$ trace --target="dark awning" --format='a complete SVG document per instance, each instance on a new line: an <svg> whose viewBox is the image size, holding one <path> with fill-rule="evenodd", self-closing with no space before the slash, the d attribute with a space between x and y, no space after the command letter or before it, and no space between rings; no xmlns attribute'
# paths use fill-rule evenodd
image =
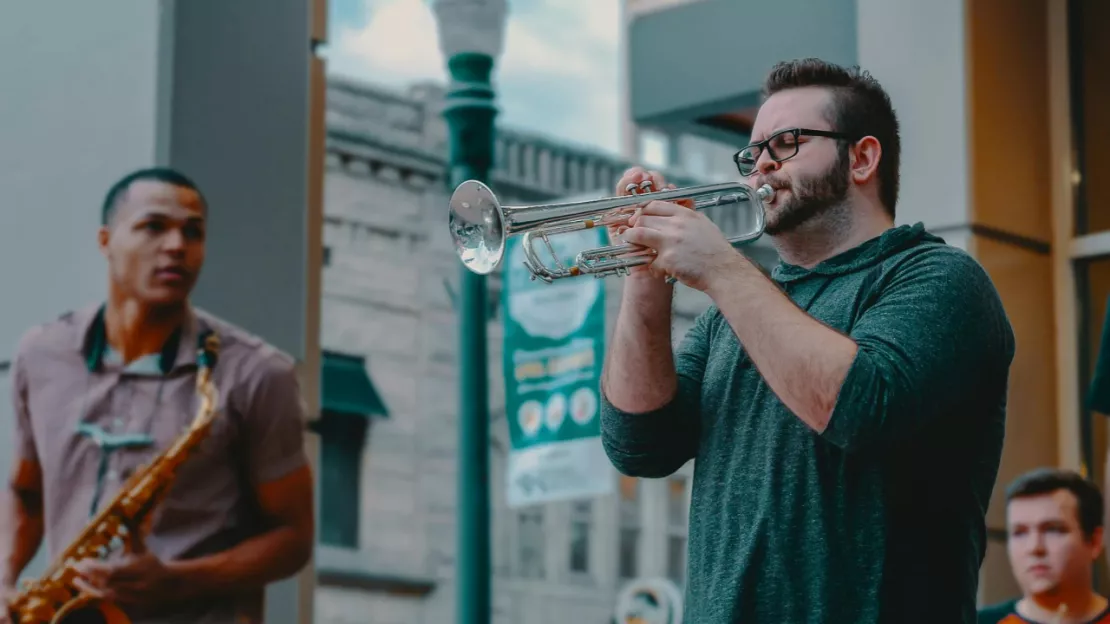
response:
<svg viewBox="0 0 1110 624"><path fill-rule="evenodd" d="M388 411L373 384L366 370L364 358L325 350L321 354L322 365L321 378L321 412L354 414L355 415L388 417Z"/></svg>
<svg viewBox="0 0 1110 624"><path fill-rule="evenodd" d="M849 65L857 63L858 51L856 0L777 0L773 3L730 0L704 0L697 2L672 3L666 8L643 13L632 18L627 34L629 106L633 121L642 126L698 135L730 145L744 140L759 102L762 85L768 71L777 61L810 56ZM684 38L681 46L660 45L678 36Z"/></svg>

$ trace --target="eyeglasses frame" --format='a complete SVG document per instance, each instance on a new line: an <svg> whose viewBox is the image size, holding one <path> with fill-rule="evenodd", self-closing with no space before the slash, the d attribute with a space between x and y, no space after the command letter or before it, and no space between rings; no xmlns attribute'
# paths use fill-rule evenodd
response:
<svg viewBox="0 0 1110 624"><path fill-rule="evenodd" d="M801 136L812 136L830 138L847 141L852 140L851 136L841 132L800 128L788 128L776 132L762 141L750 143L736 152L733 156L733 160L740 174L745 177L749 177L758 171L758 159L752 164L752 172L745 173L740 162L740 154L749 149L759 147L761 156L764 151L769 154L774 162L782 163L796 156L800 150L800 145L796 140ZM788 156L779 159L770 146L771 142L784 134L793 134L795 142L794 152Z"/></svg>

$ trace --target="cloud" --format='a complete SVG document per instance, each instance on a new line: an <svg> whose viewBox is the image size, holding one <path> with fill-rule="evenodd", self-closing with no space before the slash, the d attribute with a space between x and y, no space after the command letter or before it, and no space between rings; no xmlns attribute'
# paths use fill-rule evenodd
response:
<svg viewBox="0 0 1110 624"><path fill-rule="evenodd" d="M618 74L619 11L618 0L563 0L559 2L532 0L510 0L510 11L506 27L504 49L495 74L503 124L614 152L618 150ZM435 20L427 0L365 0L364 14L368 16L363 24L332 24L332 43L328 52L329 68L335 73L400 88L419 80L446 81L445 63L439 48Z"/></svg>
<svg viewBox="0 0 1110 624"><path fill-rule="evenodd" d="M422 0L366 0L369 5L363 10L370 16L363 25L334 24L334 33L328 53L330 71L392 86L401 86L417 80L443 80L445 76L444 60L439 50L434 16Z"/></svg>

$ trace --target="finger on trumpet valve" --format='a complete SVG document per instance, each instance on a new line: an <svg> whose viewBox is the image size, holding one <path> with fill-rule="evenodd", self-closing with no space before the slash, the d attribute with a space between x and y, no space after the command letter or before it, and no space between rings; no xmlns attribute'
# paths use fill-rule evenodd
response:
<svg viewBox="0 0 1110 624"><path fill-rule="evenodd" d="M609 227L616 226L627 226L629 219L636 213L621 212L606 215L601 218L599 222L601 225Z"/></svg>
<svg viewBox="0 0 1110 624"><path fill-rule="evenodd" d="M641 182L639 186L639 193L646 193L651 191L653 186L652 180L646 179Z"/></svg>

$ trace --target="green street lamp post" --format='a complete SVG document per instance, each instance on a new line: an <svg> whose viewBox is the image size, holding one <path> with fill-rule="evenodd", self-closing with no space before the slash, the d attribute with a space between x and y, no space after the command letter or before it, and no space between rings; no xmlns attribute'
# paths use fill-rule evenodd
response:
<svg viewBox="0 0 1110 624"><path fill-rule="evenodd" d="M491 521L489 487L489 419L487 333L487 288L484 276L471 272L460 264L458 371L459 378L456 588L457 624L489 624L492 612ZM448 128L450 190L470 178L486 183L493 164L495 107L491 76L495 60L501 51L508 0L431 0L437 23L440 48L445 57L451 83L445 98L443 114Z"/></svg>

